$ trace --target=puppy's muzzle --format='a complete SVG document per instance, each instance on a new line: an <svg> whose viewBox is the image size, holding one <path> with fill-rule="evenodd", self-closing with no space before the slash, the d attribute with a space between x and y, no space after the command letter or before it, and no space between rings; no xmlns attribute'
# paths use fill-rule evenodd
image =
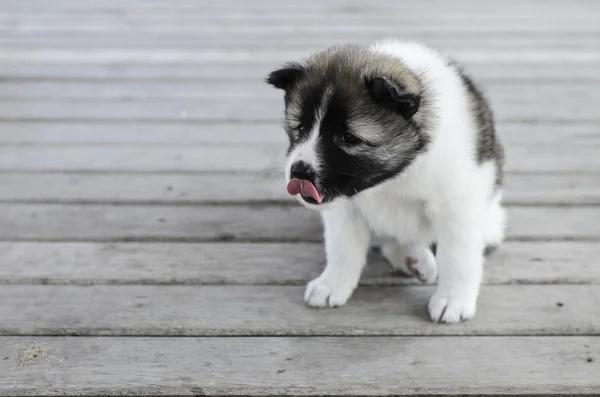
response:
<svg viewBox="0 0 600 397"><path fill-rule="evenodd" d="M315 185L316 173L313 167L302 161L298 161L293 163L290 170L290 180L287 186L287 190L290 195L295 195L300 194L305 202L312 204L316 204L321 203L322 199Z"/></svg>

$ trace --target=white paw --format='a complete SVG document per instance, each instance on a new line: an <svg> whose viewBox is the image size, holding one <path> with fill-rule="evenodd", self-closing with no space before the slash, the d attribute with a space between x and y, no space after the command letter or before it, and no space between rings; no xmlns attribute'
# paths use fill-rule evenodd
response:
<svg viewBox="0 0 600 397"><path fill-rule="evenodd" d="M428 307L431 320L435 322L450 323L455 323L472 318L475 314L477 296L472 294L450 293L438 290L431 298Z"/></svg>
<svg viewBox="0 0 600 397"><path fill-rule="evenodd" d="M358 280L353 281L343 277L332 278L322 274L322 275L308 283L304 297L305 302L312 307L335 307L345 305L356 287Z"/></svg>
<svg viewBox="0 0 600 397"><path fill-rule="evenodd" d="M382 249L382 253L386 259L390 262L393 268L400 271L408 276L417 277L422 283L432 283L437 277L437 266L435 257L429 248L422 245L406 246L393 242L383 245Z"/></svg>

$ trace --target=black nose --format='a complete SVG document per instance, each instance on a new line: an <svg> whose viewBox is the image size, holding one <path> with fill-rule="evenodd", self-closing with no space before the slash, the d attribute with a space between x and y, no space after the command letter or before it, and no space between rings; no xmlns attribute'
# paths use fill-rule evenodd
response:
<svg viewBox="0 0 600 397"><path fill-rule="evenodd" d="M303 161L298 161L293 163L291 167L291 171L290 175L292 179L296 178L309 181L314 183L315 174L315 170L310 165Z"/></svg>

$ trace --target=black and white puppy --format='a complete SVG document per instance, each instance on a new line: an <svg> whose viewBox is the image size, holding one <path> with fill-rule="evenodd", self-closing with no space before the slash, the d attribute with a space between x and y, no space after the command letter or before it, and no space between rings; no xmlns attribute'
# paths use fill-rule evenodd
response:
<svg viewBox="0 0 600 397"><path fill-rule="evenodd" d="M306 304L316 307L344 305L357 286L370 244L371 233L392 238L394 242L383 246L382 252L394 266L427 282L435 281L439 273L438 288L429 301L429 314L433 321L454 322L471 318L475 313L486 246L497 246L503 240L505 215L501 205L503 173L503 147L495 133L492 113L485 99L473 83L456 64L435 51L416 43L385 41L367 47L351 46L335 47L313 55L305 63L291 63L269 75L266 82L285 91L285 126L290 142L285 170L288 193L297 196L304 206L321 211L324 224L327 265L322 274L308 284L305 295ZM430 249L431 243L437 243L436 257Z"/></svg>

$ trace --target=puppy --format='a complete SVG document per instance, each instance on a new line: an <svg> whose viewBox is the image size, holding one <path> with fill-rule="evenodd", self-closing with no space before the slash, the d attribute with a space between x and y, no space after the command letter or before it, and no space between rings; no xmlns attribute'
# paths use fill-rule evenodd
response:
<svg viewBox="0 0 600 397"><path fill-rule="evenodd" d="M307 285L304 299L312 307L341 306L347 302L357 285L365 263L372 233L393 240L382 247L382 252L394 267L427 282L433 282L439 275L438 288L427 305L432 321L454 323L474 317L481 278L485 248L498 246L503 239L505 215L501 205L503 177L503 147L495 132L492 112L481 92L457 64L431 49L416 43L382 41L369 47L351 46L334 47L313 55L304 63L291 63L269 75L266 82L284 91L285 127L289 140L285 170L288 193L295 196L307 208L319 210L323 218L327 264L322 274ZM430 247L435 243L437 247L435 257Z"/></svg>

